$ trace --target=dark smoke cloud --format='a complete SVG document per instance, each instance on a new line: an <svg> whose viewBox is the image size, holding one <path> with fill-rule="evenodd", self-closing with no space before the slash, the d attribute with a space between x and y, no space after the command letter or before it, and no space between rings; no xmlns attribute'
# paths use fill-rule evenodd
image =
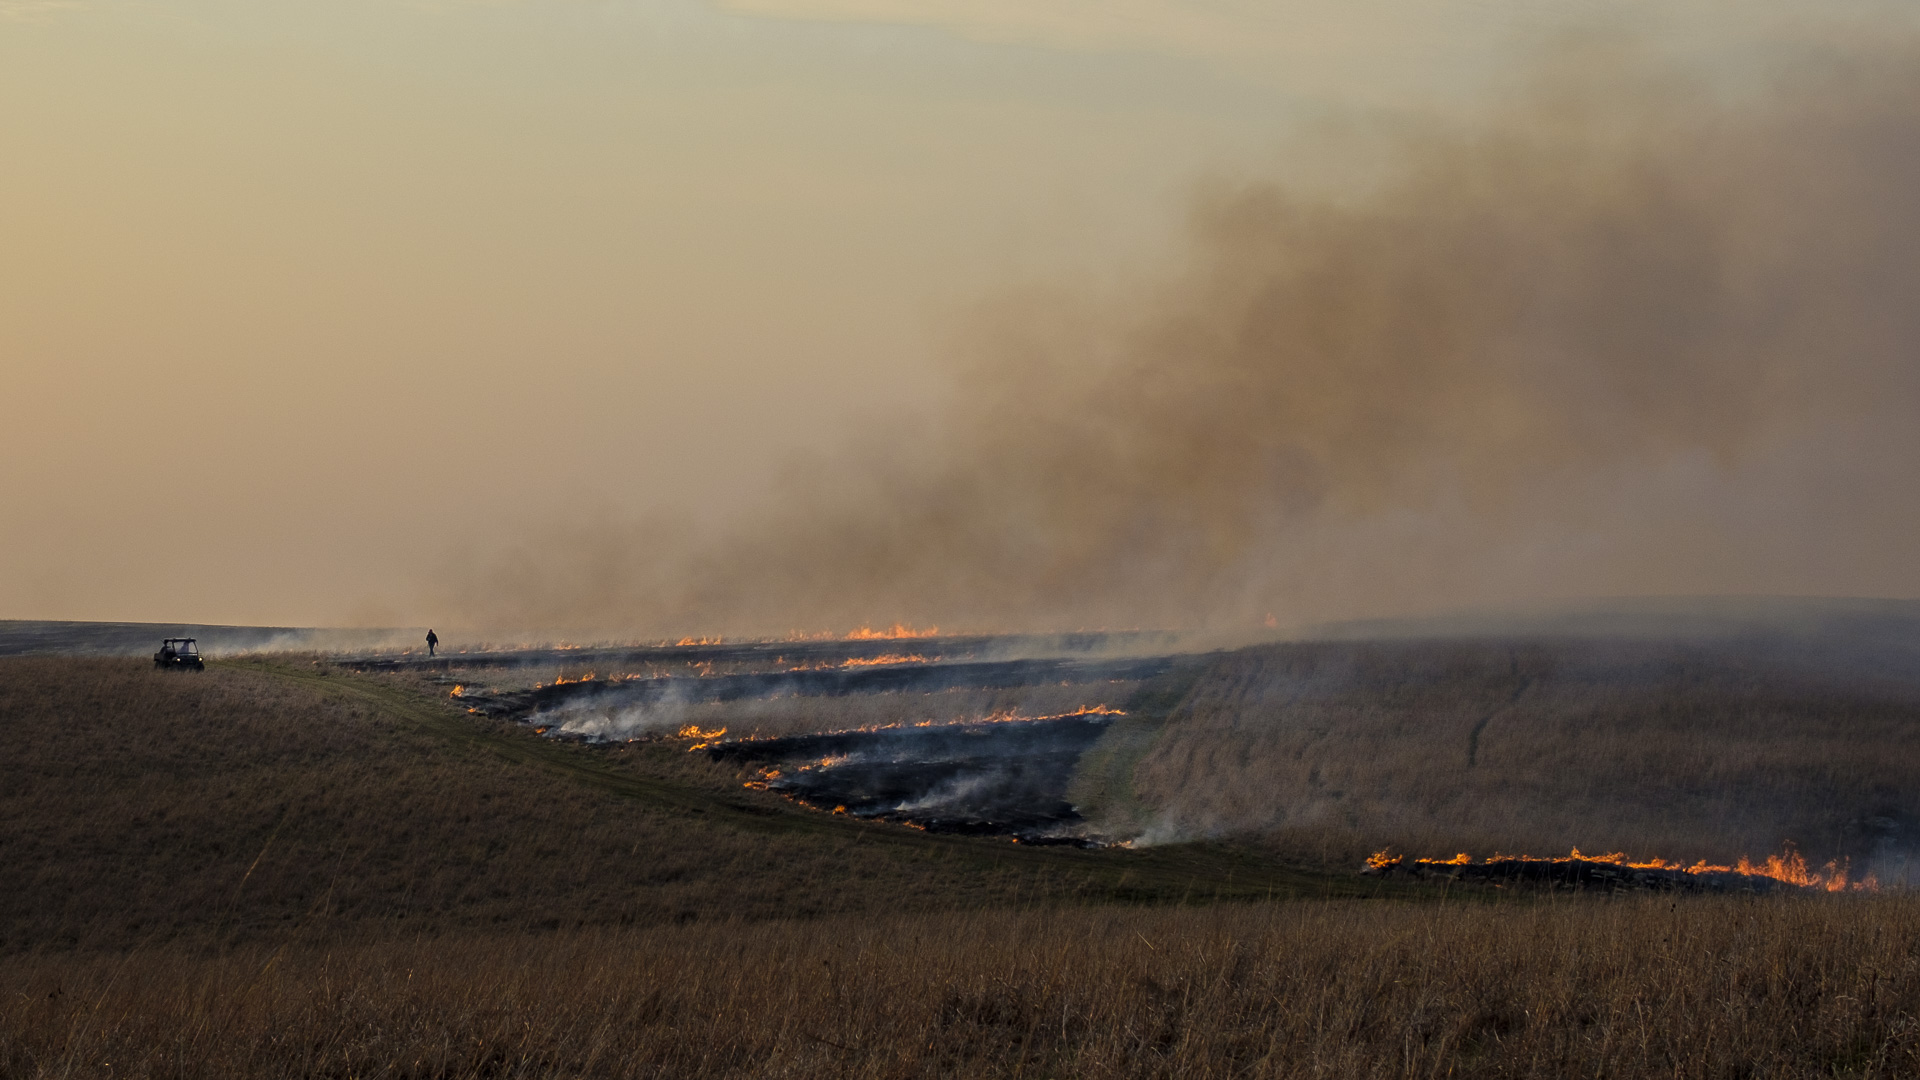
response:
<svg viewBox="0 0 1920 1080"><path fill-rule="evenodd" d="M1739 88L1689 78L1611 42L1583 42L1548 57L1523 92L1478 121L1394 135L1386 169L1346 193L1257 180L1214 180L1196 197L1184 263L1119 296L1036 290L987 303L957 349L956 392L933 430L910 440L884 439L796 468L781 497L735 528L700 534L659 524L554 530L502 560L470 562L449 584L447 608L470 623L659 632L772 632L903 620L979 629L1109 626L1256 627L1269 612L1283 623L1555 596L1707 592L1915 593L1920 577L1906 540L1920 521L1920 445L1910 433L1920 379L1920 47L1882 44L1802 56Z"/></svg>

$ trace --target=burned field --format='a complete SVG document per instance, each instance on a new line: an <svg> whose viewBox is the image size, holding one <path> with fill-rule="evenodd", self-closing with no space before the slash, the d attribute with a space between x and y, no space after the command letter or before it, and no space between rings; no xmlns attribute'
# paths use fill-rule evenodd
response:
<svg viewBox="0 0 1920 1080"><path fill-rule="evenodd" d="M1312 640L1185 655L1127 636L769 642L346 660L341 666L438 687L474 715L591 746L669 743L731 770L735 781L817 810L947 832L1069 843L1162 843L1206 837L1251 838L1289 857L1352 872L1383 848L1409 854L1393 878L1501 887L1755 892L1847 881L1910 882L1920 824L1920 615L1849 609L1772 626L1731 619L1666 632L1635 625L1471 628L1471 632ZM1742 872L1780 859L1793 844L1818 868L1803 874ZM1525 854L1467 863L1449 856L1460 849ZM1567 851L1632 852L1631 856L1566 858Z"/></svg>
<svg viewBox="0 0 1920 1080"><path fill-rule="evenodd" d="M1576 849L1567 857L1494 856L1481 861L1462 854L1451 859L1407 858L1382 851L1370 857L1361 874L1385 878L1404 877L1414 880L1488 886L1628 892L1783 894L1796 891L1815 892L1876 891L1879 883L1872 877L1851 881L1847 869L1835 862L1822 869L1809 868L1803 856L1791 850L1756 862L1744 858L1731 865L1699 863L1688 865L1656 860L1636 862L1622 854L1584 855Z"/></svg>
<svg viewBox="0 0 1920 1080"><path fill-rule="evenodd" d="M618 676L541 684L528 689L493 693L462 691L470 707L491 717L521 720L591 715L628 720L579 734L609 738L624 730L640 730L649 715L676 707L784 698L832 698L889 693L930 694L960 690L1018 691L1048 685L1091 685L1141 681L1162 674L1174 664L1173 657L1149 657L1102 661L1058 658L946 662L921 658L825 669L799 668L697 677L668 676L645 678Z"/></svg>
<svg viewBox="0 0 1920 1080"><path fill-rule="evenodd" d="M1734 881L1725 890L1650 887L1673 874L1576 860L1411 860L1386 875L1358 875L1351 864L1296 871L1264 849L1189 842L1088 852L917 831L851 815L939 783L921 776L900 787L867 760L994 757L1003 732L1028 762L1080 752L1068 800L1084 811L1087 778L1139 771L1128 739L1190 746L1198 689L1244 687L1246 657L1207 658L1179 707L1155 702L1173 673L1134 686L1128 715L762 736L700 745L689 737L600 742L536 737L527 725L466 712L444 687L287 660L212 661L204 678L176 678L124 660L0 660L0 716L13 753L0 757L0 849L15 883L0 899L0 1075L395 1076L478 1076L1209 1076L1910 1075L1920 1063L1920 910L1910 892L1838 895ZM785 802L728 776L837 756L873 799L842 816L797 805L840 795L796 782ZM1295 681L1296 710L1345 686L1391 702L1418 673L1349 662L1339 680ZM897 713L903 696L891 693L710 703L711 708L866 705ZM1247 709L1249 731L1277 723Z"/></svg>
<svg viewBox="0 0 1920 1080"><path fill-rule="evenodd" d="M0 856L18 878L0 902L0 1075L247 1075L431 1075L978 1076L1910 1075L1920 1063L1920 906L1896 878L1917 772L1904 740L1917 714L1896 654L1840 671L1720 644L1532 640L1294 642L1199 656L951 657L941 643L915 643L922 660L849 665L831 657L700 676L618 678L555 655L540 664L359 671L307 657L212 658L204 677L176 678L124 659L0 660ZM1680 838L1724 859L1746 839L1823 838L1828 818L1839 840L1816 849L1883 872L1878 893L1783 881L1777 869L1590 856L1396 859L1363 875L1347 838L1414 852L1545 850L1592 835L1691 859ZM1751 790L1778 814L1757 823L1728 797ZM1135 846L1067 847L1090 838L1137 839ZM1570 803L1578 832L1549 812Z"/></svg>
<svg viewBox="0 0 1920 1080"><path fill-rule="evenodd" d="M1066 795L1080 759L1110 725L1113 715L1090 712L1065 716L906 726L725 742L704 749L713 760L761 766L754 785L833 812L912 825L931 832L1011 836L1027 842L1092 844L1098 842L1074 831L1083 819Z"/></svg>
<svg viewBox="0 0 1920 1080"><path fill-rule="evenodd" d="M548 668L560 663L607 671L677 673L759 672L872 664L903 656L950 661L1008 659L1024 657L1089 657L1103 654L1142 656L1177 652L1178 635L1149 632L1101 632L1035 635L948 635L897 628L892 632L872 632L848 638L814 638L786 641L727 641L686 639L675 643L610 645L476 646L443 649L434 657L415 652L336 656L338 665L367 673L442 673L486 671L498 673Z"/></svg>
<svg viewBox="0 0 1920 1080"><path fill-rule="evenodd" d="M1113 649L1138 642L1102 634L1075 637L679 645L647 649L535 651L426 658L374 658L345 664L369 672L408 672L444 684L473 715L530 727L543 736L601 745L680 739L712 761L738 770L742 785L783 795L815 810L907 825L931 832L1008 837L1030 843L1094 844L1118 838L1093 834L1069 795L1081 761L1149 684L1196 675L1202 661L1177 655L1113 655ZM514 678L529 669L555 671L549 682ZM1018 655L1037 648L1051 655Z"/></svg>

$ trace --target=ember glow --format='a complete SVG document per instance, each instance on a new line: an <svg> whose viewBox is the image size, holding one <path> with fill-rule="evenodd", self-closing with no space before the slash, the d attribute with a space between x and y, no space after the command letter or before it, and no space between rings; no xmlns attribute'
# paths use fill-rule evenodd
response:
<svg viewBox="0 0 1920 1080"><path fill-rule="evenodd" d="M889 654L868 658L855 657L844 660L839 666L844 667L856 667L908 663L930 663L928 656L917 654Z"/></svg>

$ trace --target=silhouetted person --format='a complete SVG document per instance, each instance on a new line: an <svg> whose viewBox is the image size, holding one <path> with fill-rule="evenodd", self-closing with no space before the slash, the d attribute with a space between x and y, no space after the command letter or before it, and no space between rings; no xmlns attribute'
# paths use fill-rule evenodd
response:
<svg viewBox="0 0 1920 1080"><path fill-rule="evenodd" d="M434 655L434 651L439 639L432 629L430 629L425 639L429 649L430 658Z"/></svg>

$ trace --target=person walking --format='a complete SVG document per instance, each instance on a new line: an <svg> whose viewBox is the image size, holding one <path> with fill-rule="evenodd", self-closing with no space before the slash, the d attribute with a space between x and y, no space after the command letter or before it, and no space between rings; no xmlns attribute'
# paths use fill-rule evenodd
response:
<svg viewBox="0 0 1920 1080"><path fill-rule="evenodd" d="M434 631L430 628L425 639L429 649L429 653L430 657L434 656L434 652L438 642L438 638Z"/></svg>

